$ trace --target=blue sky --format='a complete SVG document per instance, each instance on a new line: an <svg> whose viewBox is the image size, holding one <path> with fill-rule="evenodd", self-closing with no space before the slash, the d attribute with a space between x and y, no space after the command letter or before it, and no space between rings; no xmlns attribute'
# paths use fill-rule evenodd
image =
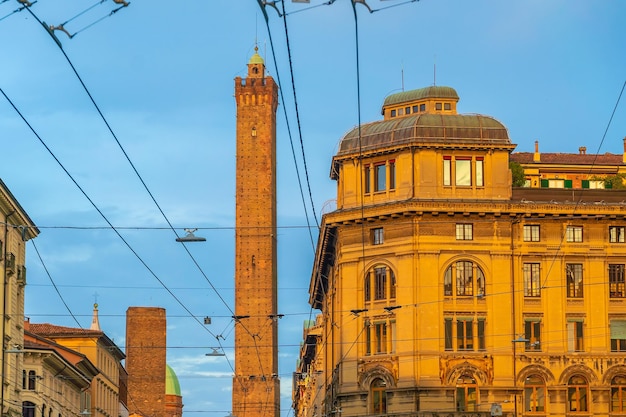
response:
<svg viewBox="0 0 626 417"><path fill-rule="evenodd" d="M179 375L187 416L226 416L230 411L231 368L225 358L204 356L220 333L231 364L233 357L232 309L234 262L235 124L234 77L243 75L257 40L271 76L280 77L284 99L278 110L279 313L285 314L279 325L283 416L290 415L291 373L295 368L303 321L309 318L308 289L314 252L308 232L283 112L287 112L295 146L298 140L283 21L272 8L267 10L278 67L274 66L266 24L256 0L220 0L179 2L134 0L130 6L69 38L57 31L59 40L123 147L164 212L177 228L199 227L207 242L187 246L208 278L198 271L167 225L91 103L57 45L25 10L0 20L0 87L92 200L155 274L158 281L108 226L5 99L0 96L0 135L2 142L0 176L42 231L34 243L70 311L64 307L32 245L27 246L28 284L26 294L26 315L33 321L75 326L73 315L88 328L96 292L103 330L124 348L126 309L130 306L159 306L168 309L168 362ZM377 121L386 94L436 84L454 87L460 96L459 112L491 115L505 124L518 151L532 151L537 139L543 152L576 152L584 145L589 153L622 153L626 128L626 105L623 98L610 125L609 121L626 78L626 33L623 28L626 6L622 1L543 0L511 1L423 0L406 4L401 0L367 1L372 9L383 9L371 14L357 3L360 59L357 72L354 16L349 0L336 0L331 6L312 0L310 4L285 3L293 69L307 165L316 213L333 206L336 185L329 178L330 161L342 136L358 123L357 78L360 84L361 122ZM73 34L116 8L114 1L39 0L31 9L45 23L59 25L96 3L95 7L64 25ZM0 19L19 7L17 1L0 2ZM209 333L187 313L212 317ZM299 170L303 174L300 148L296 147Z"/></svg>

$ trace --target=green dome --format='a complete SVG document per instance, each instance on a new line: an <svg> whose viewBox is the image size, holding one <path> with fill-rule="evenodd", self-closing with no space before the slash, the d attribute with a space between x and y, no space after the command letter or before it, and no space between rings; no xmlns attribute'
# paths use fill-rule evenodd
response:
<svg viewBox="0 0 626 417"><path fill-rule="evenodd" d="M173 395L182 396L179 382L177 377L173 369L168 365L166 365L166 395Z"/></svg>
<svg viewBox="0 0 626 417"><path fill-rule="evenodd" d="M257 64L264 64L264 62L263 58L259 55L257 51L255 49L255 52L253 56L250 59L248 64L250 65Z"/></svg>

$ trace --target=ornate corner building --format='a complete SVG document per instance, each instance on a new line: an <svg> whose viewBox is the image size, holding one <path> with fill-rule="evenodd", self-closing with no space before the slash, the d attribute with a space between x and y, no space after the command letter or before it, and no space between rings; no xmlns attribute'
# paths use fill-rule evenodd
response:
<svg viewBox="0 0 626 417"><path fill-rule="evenodd" d="M323 217L309 291L311 306L321 312L316 319L305 323L300 358L294 377L293 402L296 417L409 416L614 416L626 414L626 190L602 189L601 179L624 169L624 155L615 155L605 166L591 164L594 170L575 169L577 158L565 158L568 164L556 164L546 156L537 160L519 159L527 177L527 187L513 187L509 163L516 159L506 126L489 116L457 113L458 94L453 88L434 86L387 96L382 108L383 120L362 125L345 134L332 161L330 176L337 182L337 208Z"/></svg>

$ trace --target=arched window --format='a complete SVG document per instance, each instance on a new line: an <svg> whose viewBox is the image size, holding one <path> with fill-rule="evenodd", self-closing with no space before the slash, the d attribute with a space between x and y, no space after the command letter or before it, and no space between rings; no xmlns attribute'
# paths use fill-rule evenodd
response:
<svg viewBox="0 0 626 417"><path fill-rule="evenodd" d="M526 379L524 389L524 412L531 413L544 414L546 410L545 407L545 397L546 389L544 380L540 377L536 375L532 375Z"/></svg>
<svg viewBox="0 0 626 417"><path fill-rule="evenodd" d="M372 382L371 387L371 394L372 414L386 414L387 410L386 387L386 383L382 379L378 378Z"/></svg>
<svg viewBox="0 0 626 417"><path fill-rule="evenodd" d="M46 417L46 405L44 405L46 404L42 405L41 417Z"/></svg>
<svg viewBox="0 0 626 417"><path fill-rule="evenodd" d="M477 411L478 398L477 385L475 380L472 376L464 375L457 380L456 393L456 410L462 412L470 412Z"/></svg>
<svg viewBox="0 0 626 417"><path fill-rule="evenodd" d="M22 401L22 417L35 417L35 413L36 405L32 402L28 401L24 401L23 403Z"/></svg>
<svg viewBox="0 0 626 417"><path fill-rule="evenodd" d="M35 384L36 378L36 372L33 370L32 370L28 372L28 390L35 390L36 388Z"/></svg>
<svg viewBox="0 0 626 417"><path fill-rule="evenodd" d="M448 268L444 275L444 296L451 296L466 297L471 296L481 296L485 295L485 277L481 267L470 261L457 261Z"/></svg>
<svg viewBox="0 0 626 417"><path fill-rule="evenodd" d="M587 379L579 375L574 375L568 382L568 389L567 406L569 412L589 412L588 400L589 396Z"/></svg>
<svg viewBox="0 0 626 417"><path fill-rule="evenodd" d="M391 299L395 299L396 295L396 280L393 271L388 267L384 265L376 265L367 272L364 281L364 297L366 302Z"/></svg>
<svg viewBox="0 0 626 417"><path fill-rule="evenodd" d="M611 381L611 412L616 413L626 413L626 376L622 375L619 375L614 377Z"/></svg>

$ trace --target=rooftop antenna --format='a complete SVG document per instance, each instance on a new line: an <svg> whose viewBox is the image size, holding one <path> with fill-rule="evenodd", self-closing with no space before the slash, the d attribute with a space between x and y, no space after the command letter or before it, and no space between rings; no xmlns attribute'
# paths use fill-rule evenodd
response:
<svg viewBox="0 0 626 417"><path fill-rule="evenodd" d="M436 86L436 55L434 55L434 60L433 77L433 85Z"/></svg>
<svg viewBox="0 0 626 417"><path fill-rule="evenodd" d="M404 74L403 63L402 61L401 68L401 84L402 90L404 93Z"/></svg>

